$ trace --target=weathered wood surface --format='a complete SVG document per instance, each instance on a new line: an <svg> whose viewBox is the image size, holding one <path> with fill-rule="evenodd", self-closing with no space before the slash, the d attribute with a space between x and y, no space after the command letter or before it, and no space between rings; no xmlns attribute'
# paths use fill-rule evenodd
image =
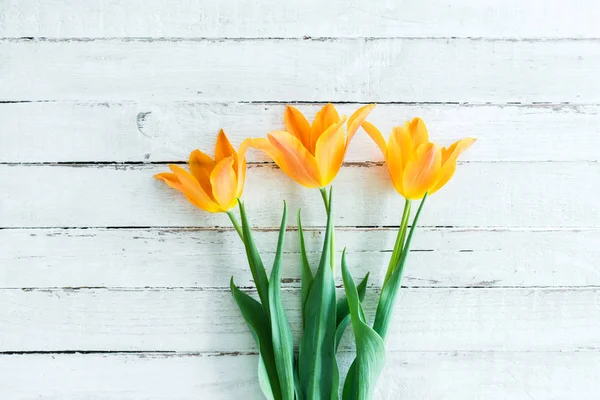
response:
<svg viewBox="0 0 600 400"><path fill-rule="evenodd" d="M234 276L237 284L244 287L251 287L253 283L241 242L234 230L175 229L171 228L136 229L87 229L14 229L0 230L2 249L0 253L0 288L114 287L137 287L228 288L230 276ZM413 242L413 253L408 259L403 284L409 287L565 287L600 286L600 230L552 229L464 229L424 228L419 230ZM395 229L345 228L336 230L339 258L342 247L348 247L348 257L356 277L371 271L371 285L377 285L382 281L394 242ZM300 257L296 230L287 232L284 250L282 275L284 287L300 287ZM255 237L266 265L271 265L277 240L277 231L256 231ZM318 229L305 232L311 264L317 266L323 239L322 231ZM337 284L341 283L338 261Z"/></svg>
<svg viewBox="0 0 600 400"><path fill-rule="evenodd" d="M0 41L0 101L75 100L119 101L128 100L261 101L456 102L485 103L528 102L553 102L600 103L600 81L592 78L600 68L600 40L532 41L386 38L380 39L272 40L230 40L210 39L188 40L49 40L5 39Z"/></svg>
<svg viewBox="0 0 600 400"><path fill-rule="evenodd" d="M201 398L230 400L262 398L254 370L258 356L242 354L226 355L144 353L140 354L94 354L22 355L0 356L0 390L7 398L16 399L45 398L109 400L149 399L153 400L166 399L189 400ZM573 353L551 352L388 352L387 366L380 380L376 395L377 400L402 398L408 400L438 399L451 400L459 398L501 400L562 399L595 400L600 389L600 383L597 378L600 373L600 356L598 352L581 352ZM347 368L351 358L344 353L340 358L343 369Z"/></svg>
<svg viewBox="0 0 600 400"><path fill-rule="evenodd" d="M105 0L80 2L76 0L4 0L0 9L0 36L101 37L139 36L144 37L168 36L183 37L301 37L305 36L364 37L408 36L417 37L443 36L508 37L600 37L600 29L597 23L600 7L596 0L579 0L574 3L557 0L533 1L506 0L472 0L372 1L368 2L335 0L328 2L326 7L318 0L305 0L301 2L266 0L259 2L241 2L233 0L209 1L130 0L125 2Z"/></svg>
<svg viewBox="0 0 600 400"><path fill-rule="evenodd" d="M253 285L240 244L225 216L204 214L151 176L173 161L182 163L193 148L211 151L217 130L223 126L234 142L281 127L283 106L292 101L311 117L324 102L333 101L347 115L365 102L381 102L370 118L385 130L418 114L428 122L433 137L444 144L468 135L480 139L464 156L451 185L428 200L405 275L404 286L389 342L387 365L376 399L573 399L597 399L600 392L600 211L598 205L600 94L600 3L596 1L447 0L350 2L309 0L299 2L165 1L4 0L0 5L0 226L0 287L0 394L6 399L260 399L256 377L256 348L226 288L231 274L245 289ZM355 276L373 271L366 312L373 316L375 294L392 247L403 203L390 185L377 148L360 131L350 149L346 166L335 181L338 252L346 245ZM324 219L319 193L301 188L271 165L251 165L245 197L267 265L272 260L283 197L293 211L302 206L313 264L318 256ZM295 215L292 211L284 258L284 294L296 340L298 336L298 257ZM249 152L252 164L268 161L259 153ZM343 373L351 360L346 352L341 356Z"/></svg>
<svg viewBox="0 0 600 400"><path fill-rule="evenodd" d="M230 226L230 220L223 214L209 214L194 207L179 193L152 178L153 174L167 169L165 165L0 165L0 227L91 227L198 226L203 227ZM578 163L517 163L468 163L460 165L456 175L447 187L430 197L420 222L423 226L491 227L560 227L595 228L600 226L600 211L597 206L597 185L592 184L600 175L600 164L584 162ZM336 207L335 219L337 226L398 226L404 202L392 187L386 167L358 164L343 168L334 182ZM323 201L318 191L302 188L272 165L258 165L249 169L244 196L252 224L261 227L279 227L283 199L287 200L290 211L289 224L296 225L296 209L302 207L305 226L324 226Z"/></svg>
<svg viewBox="0 0 600 400"><path fill-rule="evenodd" d="M0 118L3 124L0 130L0 162L136 162L185 161L192 149L198 148L212 154L217 132L223 127L236 147L245 137L263 137L268 131L283 129L284 104L254 103L139 102L39 102L3 104L0 108ZM600 122L600 105L539 104L517 105L427 104L378 104L369 119L377 124L386 136L392 128L415 116L420 116L426 121L433 139L445 145L465 136L478 137L477 147L465 153L461 159L467 161L600 161L600 136L596 133ZM364 132L358 131L345 159L350 162L379 161L383 159L378 149ZM311 120L321 105L303 103L295 105ZM337 104L338 112L350 116L361 104ZM248 152L249 161L269 161L260 152Z"/></svg>
<svg viewBox="0 0 600 400"><path fill-rule="evenodd" d="M204 288L181 289L5 289L0 292L0 319L3 323L0 351L57 351L72 350L95 351L158 351L241 352L256 351L256 346L228 290ZM402 291L393 321L390 326L389 350L424 351L574 351L600 348L600 288L511 288L507 289L481 288L409 288ZM300 324L300 289L286 289L283 294L284 304L297 343L299 338ZM372 317L376 306L374 291L370 290L365 300L366 313ZM341 345L348 350L348 342Z"/></svg>

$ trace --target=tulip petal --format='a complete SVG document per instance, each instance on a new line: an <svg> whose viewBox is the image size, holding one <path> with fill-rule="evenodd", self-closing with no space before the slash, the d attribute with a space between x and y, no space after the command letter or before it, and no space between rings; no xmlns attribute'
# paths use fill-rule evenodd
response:
<svg viewBox="0 0 600 400"><path fill-rule="evenodd" d="M234 148L231 144L226 135L223 129L221 129L218 136L215 148L215 162L218 162L227 157L234 156L234 169L237 169L237 154Z"/></svg>
<svg viewBox="0 0 600 400"><path fill-rule="evenodd" d="M409 162L405 169L403 182L404 188L404 195L407 199L414 200L422 198L433 186L438 178L441 167L441 149L435 143L424 143L417 149L415 159Z"/></svg>
<svg viewBox="0 0 600 400"><path fill-rule="evenodd" d="M322 187L327 186L336 176L343 162L345 151L345 138L343 125L346 119L345 117L332 125L321 135L317 141L315 151L315 158L319 168L321 180L320 185Z"/></svg>
<svg viewBox="0 0 600 400"><path fill-rule="evenodd" d="M233 169L234 159L232 156L223 159L217 163L211 174L210 179L213 195L216 201L224 212L234 207L236 203L237 185L237 180L235 170Z"/></svg>
<svg viewBox="0 0 600 400"><path fill-rule="evenodd" d="M301 184L310 188L320 188L320 175L318 165L314 157L302 144L297 138L284 131L276 131L268 134L268 139L271 144L279 153L279 162L274 157L274 160L284 172Z"/></svg>
<svg viewBox="0 0 600 400"><path fill-rule="evenodd" d="M199 150L195 150L190 153L189 162L189 167L192 174L198 181L202 187L204 191L212 197L212 191L210 183L210 175L215 165L215 161L211 157L204 153Z"/></svg>
<svg viewBox="0 0 600 400"><path fill-rule="evenodd" d="M410 143L410 137L406 130L402 130L397 127L392 130L386 152L384 154L389 173L393 184L398 193L404 196L403 176L406 162L403 160L410 157L410 153L404 155L402 147L402 143L406 143L403 145L412 147L412 143Z"/></svg>
<svg viewBox="0 0 600 400"><path fill-rule="evenodd" d="M306 148L310 148L310 132L311 128L309 123L303 114L299 110L294 107L288 105L285 112L284 117L284 121L287 131L299 139L303 144Z"/></svg>
<svg viewBox="0 0 600 400"><path fill-rule="evenodd" d="M427 128L425 123L422 119L417 117L408 122L409 129L415 151L417 149L424 143L429 143L429 137Z"/></svg>
<svg viewBox="0 0 600 400"><path fill-rule="evenodd" d="M216 204L204 190L194 176L189 172L177 165L169 165L169 167L179 180L182 186L181 190L186 196L191 203L204 210L210 212L217 212L221 211L220 207Z"/></svg>
<svg viewBox="0 0 600 400"><path fill-rule="evenodd" d="M458 157L474 143L477 140L473 138L466 138L456 142L447 149L442 149L442 166L437 181L434 186L430 191L431 195L440 189L451 179L455 172L456 168L456 164Z"/></svg>
<svg viewBox="0 0 600 400"><path fill-rule="evenodd" d="M376 104L370 104L362 107L357 110L352 114L348 120L347 127L347 137L345 147L347 149L353 137L359 128L369 115L372 111Z"/></svg>
<svg viewBox="0 0 600 400"><path fill-rule="evenodd" d="M410 129L410 122L406 122L402 127L394 127L390 136L388 148L391 147L392 140L394 140L395 145L393 146L398 148L402 155L402 164L404 169L408 163L415 158L415 152L416 148L414 145Z"/></svg>
<svg viewBox="0 0 600 400"><path fill-rule="evenodd" d="M373 140L377 145L382 153L385 158L387 151L387 144L382 134L374 125L367 121L364 121L361 126Z"/></svg>
<svg viewBox="0 0 600 400"><path fill-rule="evenodd" d="M317 140L326 129L334 123L338 122L340 118L338 113L334 105L330 103L328 103L317 113L314 120L310 130L310 145L307 149L314 155Z"/></svg>
<svg viewBox="0 0 600 400"><path fill-rule="evenodd" d="M238 198L242 196L243 190L245 184L246 170L246 154L247 150L251 143L251 139L245 139L240 146L238 153L238 167L236 172L237 180L237 186L236 195Z"/></svg>
<svg viewBox="0 0 600 400"><path fill-rule="evenodd" d="M176 175L172 173L170 173L164 172L166 173L159 173L155 175L154 176L155 179L160 180L166 183L166 184L172 188L177 190L183 193L183 187Z"/></svg>

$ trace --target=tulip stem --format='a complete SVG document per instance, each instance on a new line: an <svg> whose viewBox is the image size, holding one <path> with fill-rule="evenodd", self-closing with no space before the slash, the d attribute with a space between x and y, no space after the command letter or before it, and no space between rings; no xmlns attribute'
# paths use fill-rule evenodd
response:
<svg viewBox="0 0 600 400"><path fill-rule="evenodd" d="M330 246L330 265L333 272L335 277L335 264L336 260L335 251L335 232L332 221L331 241ZM322 186L319 190L323 199L324 205L327 213L330 213L329 208L330 206L329 201L329 197L326 188ZM332 189L330 185L330 193Z"/></svg>
<svg viewBox="0 0 600 400"><path fill-rule="evenodd" d="M323 187L319 189L320 192L323 200L326 211L327 212L329 212L329 204L327 191L325 187Z"/></svg>
<svg viewBox="0 0 600 400"><path fill-rule="evenodd" d="M405 202L404 209L396 240L390 260L388 266L386 274L384 281L384 286L391 276L396 265L402 254L405 241L408 224L410 215L411 207L411 200L406 199Z"/></svg>
<svg viewBox="0 0 600 400"><path fill-rule="evenodd" d="M232 211L227 211L227 215L228 215L240 238L243 242L244 241L243 232L241 227L235 215Z"/></svg>

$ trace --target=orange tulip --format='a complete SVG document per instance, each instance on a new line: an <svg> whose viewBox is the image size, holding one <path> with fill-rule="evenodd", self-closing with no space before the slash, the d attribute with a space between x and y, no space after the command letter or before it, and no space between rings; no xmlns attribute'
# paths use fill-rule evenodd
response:
<svg viewBox="0 0 600 400"><path fill-rule="evenodd" d="M287 130L268 133L267 138L251 139L250 146L262 150L288 175L299 183L309 188L321 188L327 186L336 176L343 162L348 147L355 133L375 106L371 104L358 109L347 121L346 128L347 136L344 131L345 115L341 119L336 109L332 104L326 104L317 114L311 126L300 110L288 105L283 119Z"/></svg>
<svg viewBox="0 0 600 400"><path fill-rule="evenodd" d="M415 118L411 121L406 122L403 127L394 127L387 143L378 129L372 124L367 121L363 122L362 126L379 147L385 159L395 189L408 200L415 200L423 198L425 193L432 194L442 188L454 174L458 156L473 144L476 139L472 138L461 139L447 148L441 148L436 144L430 142L427 128L423 120L419 118Z"/></svg>
<svg viewBox="0 0 600 400"><path fill-rule="evenodd" d="M243 142L238 153L233 147L222 129L218 136L215 148L215 160L199 150L195 150L190 154L189 161L190 172L177 165L168 165L172 173L161 173L154 175L156 179L161 180L171 187L183 193L192 204L208 212L226 212L236 205L237 198L241 196L245 180L246 168L245 154L248 147L248 140Z"/></svg>

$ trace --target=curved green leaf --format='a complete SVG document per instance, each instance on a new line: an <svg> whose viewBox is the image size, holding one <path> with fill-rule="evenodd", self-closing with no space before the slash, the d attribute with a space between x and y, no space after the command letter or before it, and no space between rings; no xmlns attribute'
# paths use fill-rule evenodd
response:
<svg viewBox="0 0 600 400"><path fill-rule="evenodd" d="M333 223L332 219L331 194L330 190L327 226L320 264L307 297L305 308L305 320L304 333L300 343L299 358L299 378L304 398L311 400L329 400L332 394L335 358L336 303L333 272L330 266L331 260L331 246Z"/></svg>
<svg viewBox="0 0 600 400"><path fill-rule="evenodd" d="M232 277L230 283L232 294L256 342L259 349L259 363L258 367L259 381L264 394L267 399L271 399L278 400L282 399L280 387L271 338L268 322L261 304L256 300L240 290L235 285Z"/></svg>
<svg viewBox="0 0 600 400"><path fill-rule="evenodd" d="M343 400L367 400L371 399L377 380L383 368L385 361L385 348L383 340L367 323L354 281L348 269L346 262L346 253L344 249L342 256L342 273L346 295L350 311L352 325L355 337L356 352L355 367L353 374L348 376L355 379L346 380L344 387ZM349 390L346 389L346 385L349 385Z"/></svg>
<svg viewBox="0 0 600 400"><path fill-rule="evenodd" d="M295 387L293 374L294 368L294 363L293 344L290 326L281 300L280 274L284 239L285 235L287 215L287 208L284 201L284 207L282 220L280 228L277 248L273 266L271 273L269 289L269 302L272 333L272 339L275 358L275 362L279 378L283 400L294 400L294 391Z"/></svg>
<svg viewBox="0 0 600 400"><path fill-rule="evenodd" d="M243 237L248 261L250 268L263 308L268 320L269 316L268 287L268 278L261 258L253 238L243 202L238 199L240 210L240 214L242 222Z"/></svg>
<svg viewBox="0 0 600 400"><path fill-rule="evenodd" d="M346 296L337 302L336 313L337 324L335 349L337 350L341 339L344 333L347 326L350 322L350 317L348 303ZM370 273L367 273L363 279L360 283L357 288L359 298L361 302L363 301L365 296L368 280Z"/></svg>
<svg viewBox="0 0 600 400"><path fill-rule="evenodd" d="M421 202L413 221L405 244L400 257L389 279L382 288L374 322L373 328L382 338L386 337L391 315L393 311L396 299L400 286L401 279L404 267L409 251L412 238L416 228L417 223L427 196L427 193Z"/></svg>
<svg viewBox="0 0 600 400"><path fill-rule="evenodd" d="M299 208L297 218L298 229L300 244L300 248L302 260L301 283L301 302L302 320L304 324L305 306L308 295L313 281L313 277L311 269L308 261L304 238L303 229L301 221L301 212Z"/></svg>

